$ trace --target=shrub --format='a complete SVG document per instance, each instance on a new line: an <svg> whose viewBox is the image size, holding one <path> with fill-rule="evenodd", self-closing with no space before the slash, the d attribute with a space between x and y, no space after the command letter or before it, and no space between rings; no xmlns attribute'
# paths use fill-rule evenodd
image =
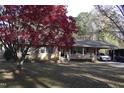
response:
<svg viewBox="0 0 124 93"><path fill-rule="evenodd" d="M4 55L3 55L6 60L8 60L12 59L13 55L12 57L12 53L10 49L6 49L8 50L5 50Z"/></svg>

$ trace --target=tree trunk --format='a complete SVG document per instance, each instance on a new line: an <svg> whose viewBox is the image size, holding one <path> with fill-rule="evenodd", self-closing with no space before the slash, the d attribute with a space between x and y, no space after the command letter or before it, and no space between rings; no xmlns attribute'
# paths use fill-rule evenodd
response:
<svg viewBox="0 0 124 93"><path fill-rule="evenodd" d="M23 68L23 64L25 60L25 57L27 54L29 48L28 46L24 52L22 52L22 57L18 60L17 65L16 71L17 70L18 70L20 74L20 72L21 72Z"/></svg>

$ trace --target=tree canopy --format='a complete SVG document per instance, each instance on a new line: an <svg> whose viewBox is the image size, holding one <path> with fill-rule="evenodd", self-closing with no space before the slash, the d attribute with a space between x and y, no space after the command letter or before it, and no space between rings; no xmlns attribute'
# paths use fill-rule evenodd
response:
<svg viewBox="0 0 124 93"><path fill-rule="evenodd" d="M6 49L10 49L12 51L13 55L17 56L17 50L22 49L22 57L24 58L29 48L32 46L38 47L39 45L42 46L69 46L73 45L74 41L73 40L73 33L77 32L74 18L66 15L67 11L66 6L60 5L6 5L4 6L0 6L0 24L1 22L0 29L0 39L2 43L5 47Z"/></svg>

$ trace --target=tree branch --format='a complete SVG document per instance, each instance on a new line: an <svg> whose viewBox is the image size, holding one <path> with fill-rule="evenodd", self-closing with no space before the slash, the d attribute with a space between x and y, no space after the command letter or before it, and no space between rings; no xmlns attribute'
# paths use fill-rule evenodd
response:
<svg viewBox="0 0 124 93"><path fill-rule="evenodd" d="M109 16L108 15L105 11L106 10L101 9L101 8L98 4L97 6L98 10L105 16L112 21L115 25L120 31L124 36L124 29L120 26Z"/></svg>

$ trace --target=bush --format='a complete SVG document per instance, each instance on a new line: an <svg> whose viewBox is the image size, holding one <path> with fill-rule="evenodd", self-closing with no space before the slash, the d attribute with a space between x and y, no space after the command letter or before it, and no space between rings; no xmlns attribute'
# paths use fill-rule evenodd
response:
<svg viewBox="0 0 124 93"><path fill-rule="evenodd" d="M13 58L12 53L10 49L6 49L8 50L5 50L4 55L3 55L6 60L9 60Z"/></svg>

